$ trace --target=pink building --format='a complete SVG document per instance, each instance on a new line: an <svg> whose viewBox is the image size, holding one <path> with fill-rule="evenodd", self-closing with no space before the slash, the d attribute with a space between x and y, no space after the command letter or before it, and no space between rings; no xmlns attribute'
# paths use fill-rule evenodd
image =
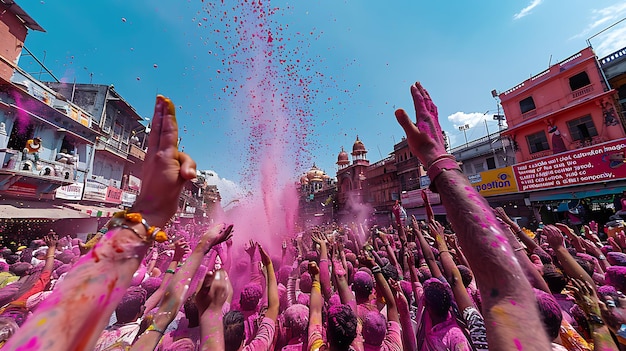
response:
<svg viewBox="0 0 626 351"><path fill-rule="evenodd" d="M616 91L608 87L602 74L593 50L589 47L567 59L534 76L499 95L507 119L508 129L502 134L509 136L516 147L516 159L518 163L621 138L626 136L616 108Z"/></svg>
<svg viewBox="0 0 626 351"><path fill-rule="evenodd" d="M532 208L538 221L566 221L572 225L578 225L594 219L604 223L615 210L614 204L626 186L626 135L617 90L610 87L592 47L588 47L499 95L509 128L501 132L511 140L515 152L516 164L512 166L519 193L523 194L525 205Z"/></svg>

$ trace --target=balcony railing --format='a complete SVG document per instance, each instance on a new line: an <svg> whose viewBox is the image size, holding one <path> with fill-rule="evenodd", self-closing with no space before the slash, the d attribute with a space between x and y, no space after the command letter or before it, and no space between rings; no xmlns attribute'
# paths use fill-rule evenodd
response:
<svg viewBox="0 0 626 351"><path fill-rule="evenodd" d="M594 89L593 85L589 85L572 92L571 98L573 99L577 99L594 91Z"/></svg>
<svg viewBox="0 0 626 351"><path fill-rule="evenodd" d="M15 172L25 176L38 177L43 177L58 181L72 183L76 178L77 169L75 165L72 165L44 159L39 159L36 163L34 157L29 155L24 161L22 158L22 152L16 150L6 149L1 149L0 154L3 159L7 159L6 166L3 165L2 169Z"/></svg>
<svg viewBox="0 0 626 351"><path fill-rule="evenodd" d="M123 150L103 139L98 140L98 141L96 145L96 149L99 150L104 150L114 154L122 158L126 159L129 153L125 150ZM117 144L121 146L123 146L118 142L114 142Z"/></svg>
<svg viewBox="0 0 626 351"><path fill-rule="evenodd" d="M550 150L546 150L538 152L530 154L530 159L536 159L552 155L554 153Z"/></svg>

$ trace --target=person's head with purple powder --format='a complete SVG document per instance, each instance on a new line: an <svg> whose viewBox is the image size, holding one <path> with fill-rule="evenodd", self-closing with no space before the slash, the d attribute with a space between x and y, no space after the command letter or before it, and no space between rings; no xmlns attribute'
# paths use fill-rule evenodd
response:
<svg viewBox="0 0 626 351"><path fill-rule="evenodd" d="M449 287L439 280L435 278L432 278L425 281L423 288L426 309L432 317L441 318L447 315L452 303L452 295Z"/></svg>
<svg viewBox="0 0 626 351"><path fill-rule="evenodd" d="M373 290L374 284L373 279L371 275L363 271L357 271L354 276L354 280L352 286L352 290L354 291L357 301L361 301L369 299L369 297Z"/></svg>
<svg viewBox="0 0 626 351"><path fill-rule="evenodd" d="M346 305L331 306L328 311L327 332L327 339L332 349L343 351L349 350L352 343L357 335L357 317L351 308Z"/></svg>
<svg viewBox="0 0 626 351"><path fill-rule="evenodd" d="M387 324L385 317L381 313L377 311L369 311L365 316L362 323L362 334L365 344L371 345L376 347L381 346L386 336Z"/></svg>
<svg viewBox="0 0 626 351"><path fill-rule="evenodd" d="M241 292L240 299L240 306L242 311L252 311L256 310L257 306L258 306L259 302L263 295L263 291L261 286L257 283L250 283L245 286Z"/></svg>

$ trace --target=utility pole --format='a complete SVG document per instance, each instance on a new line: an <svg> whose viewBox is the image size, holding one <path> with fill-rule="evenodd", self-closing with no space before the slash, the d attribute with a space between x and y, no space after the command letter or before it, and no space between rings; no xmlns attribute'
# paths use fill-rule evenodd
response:
<svg viewBox="0 0 626 351"><path fill-rule="evenodd" d="M466 143L466 149L468 146L468 142L467 138L466 131L467 130L470 128L469 124L465 124L465 125L460 126L457 128L461 131L463 131Z"/></svg>

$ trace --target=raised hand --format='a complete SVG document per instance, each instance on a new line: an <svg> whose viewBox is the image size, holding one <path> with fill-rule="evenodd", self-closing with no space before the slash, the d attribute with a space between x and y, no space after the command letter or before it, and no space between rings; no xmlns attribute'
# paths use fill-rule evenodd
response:
<svg viewBox="0 0 626 351"><path fill-rule="evenodd" d="M232 233L233 225L226 225L222 223L216 223L209 228L202 236L200 240L201 243L205 243L210 246L214 246L218 245L232 237Z"/></svg>
<svg viewBox="0 0 626 351"><path fill-rule="evenodd" d="M311 261L308 265L308 270L309 274L313 277L319 275L320 272L319 267L315 261Z"/></svg>
<svg viewBox="0 0 626 351"><path fill-rule="evenodd" d="M543 228L544 235L545 234L546 235L548 244L554 249L556 249L564 246L564 238L561 232L562 231L558 228L552 225L548 225Z"/></svg>
<svg viewBox="0 0 626 351"><path fill-rule="evenodd" d="M505 211L502 207L497 207L493 209L496 216L502 220L504 222L509 225L510 225L515 222L509 218Z"/></svg>
<svg viewBox="0 0 626 351"><path fill-rule="evenodd" d="M398 122L404 130L410 147L422 163L427 166L436 158L442 154L446 154L446 150L440 125L438 119L438 110L428 93L419 82L411 86L411 94L413 99L416 116L416 122L414 123L403 109L399 109L395 111L395 115Z"/></svg>
<svg viewBox="0 0 626 351"><path fill-rule="evenodd" d="M601 313L599 305L599 300L595 293L595 291L589 283L582 280L576 279L571 279L572 286L571 289L573 292L577 303L581 308L588 316L595 315L596 317L600 317Z"/></svg>
<svg viewBox="0 0 626 351"><path fill-rule="evenodd" d="M374 257L371 256L367 250L362 250L359 258L359 262L368 268L372 268L377 265L376 264Z"/></svg>
<svg viewBox="0 0 626 351"><path fill-rule="evenodd" d="M245 251L251 258L253 257L256 250L257 244L254 240L250 239L248 244L246 248L245 247Z"/></svg>
<svg viewBox="0 0 626 351"><path fill-rule="evenodd" d="M58 236L52 232L52 234L48 234L45 236L44 237L44 241L47 246L50 247L56 246L58 240Z"/></svg>
<svg viewBox="0 0 626 351"><path fill-rule="evenodd" d="M221 309L228 297L230 286L231 285L227 274L223 269L221 269L214 272L208 272L199 291L196 295L196 304L201 315L209 308L217 309Z"/></svg>
<svg viewBox="0 0 626 351"><path fill-rule="evenodd" d="M134 206L130 212L140 212L149 224L154 226L163 227L176 211L179 195L185 182L196 177L196 164L188 155L178 150L178 128L175 113L175 106L170 100L161 95L157 96L152 123L152 128L148 141L148 149L141 174L148 175L142 179L142 187Z"/></svg>
<svg viewBox="0 0 626 351"><path fill-rule="evenodd" d="M261 262L262 262L264 266L268 266L268 265L272 264L271 258L269 255L260 244L257 244L261 258Z"/></svg>
<svg viewBox="0 0 626 351"><path fill-rule="evenodd" d="M182 260L184 256L191 252L191 250L188 243L185 238L180 238L174 242L174 250L173 261L177 261L178 262Z"/></svg>

